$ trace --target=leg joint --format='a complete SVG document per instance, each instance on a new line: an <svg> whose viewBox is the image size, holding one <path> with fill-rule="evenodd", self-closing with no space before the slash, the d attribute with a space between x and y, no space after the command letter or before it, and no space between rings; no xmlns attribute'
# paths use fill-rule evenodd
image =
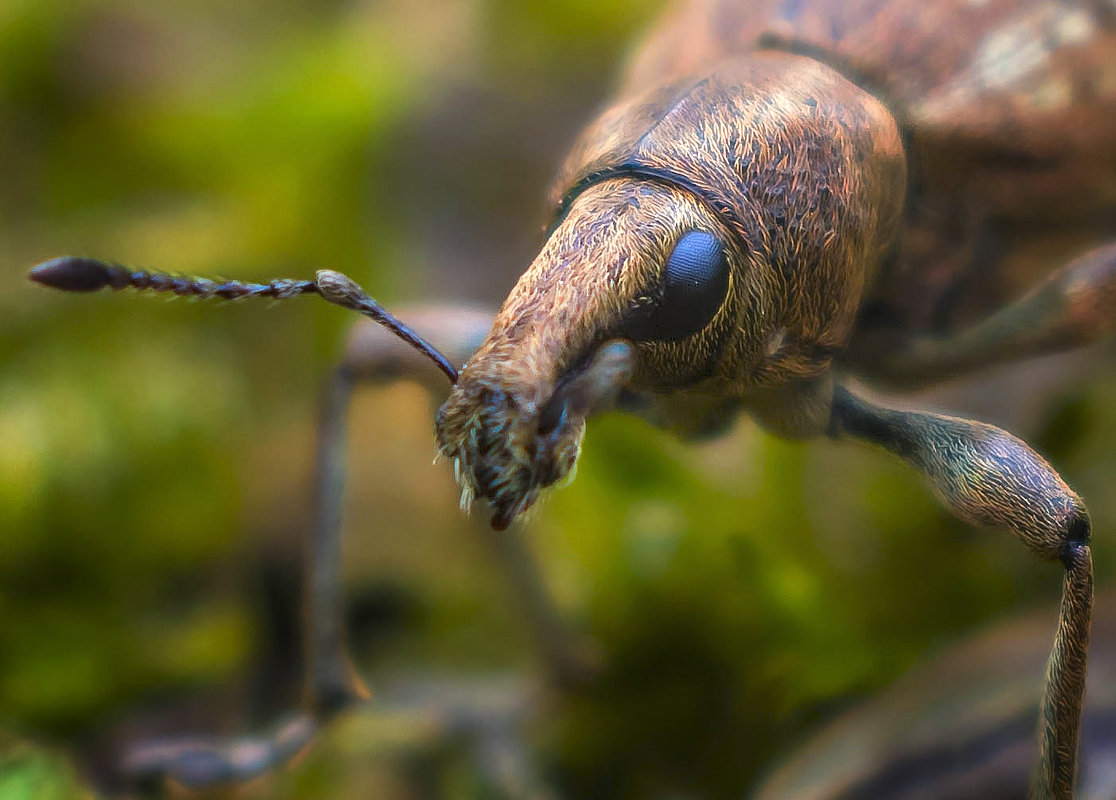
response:
<svg viewBox="0 0 1116 800"><path fill-rule="evenodd" d="M1071 517L1067 526L1064 540L1059 553L1060 559L1067 570L1072 568L1076 562L1081 552L1089 547L1091 536L1091 524L1088 514L1084 509L1080 509Z"/></svg>

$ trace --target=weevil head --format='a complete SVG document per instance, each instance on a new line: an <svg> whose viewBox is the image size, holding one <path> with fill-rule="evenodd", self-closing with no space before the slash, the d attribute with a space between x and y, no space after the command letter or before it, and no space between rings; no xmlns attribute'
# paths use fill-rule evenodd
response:
<svg viewBox="0 0 1116 800"><path fill-rule="evenodd" d="M752 345L731 337L747 306L761 317L762 280L749 267L749 258L715 214L693 195L670 184L618 176L589 187L577 197L535 260L510 293L485 341L461 371L460 379L435 419L440 452L454 461L466 501L479 496L492 504L494 526L504 527L532 504L545 487L566 478L575 467L585 431L585 407L567 399L566 389L599 355L606 344L619 339L631 344L631 362L624 370L604 371L605 378L616 375L632 393L686 391L719 380L726 347L733 347L732 360L749 359ZM596 388L596 396L618 391L618 386Z"/></svg>
<svg viewBox="0 0 1116 800"><path fill-rule="evenodd" d="M576 463L584 430L584 410L567 403L564 390L607 343L620 338L631 346L630 367L618 373L632 392L702 402L729 401L749 409L749 396L771 398L770 388L812 380L825 373L851 332L862 287L891 240L902 204L906 169L895 122L877 100L818 62L784 54L761 54L725 65L704 78L638 96L607 111L582 137L559 181L558 220L542 251L508 296L486 340L465 367L435 423L440 452L455 461L466 498L481 496L493 505L493 524L502 528L534 502L541 490L569 475Z"/></svg>
<svg viewBox="0 0 1116 800"><path fill-rule="evenodd" d="M632 178L614 178L588 188L573 203L530 268L511 291L485 341L461 371L459 380L437 415L436 431L441 454L454 460L466 502L476 495L492 504L494 525L502 528L533 503L544 488L571 475L581 449L587 404L569 396L567 389L591 364L598 365L603 346L618 339L629 343L630 360L619 370L598 369L600 382L614 380L617 385L593 387L591 394L600 397L619 390L660 391L697 385L714 378L730 331L741 316L741 304L758 295L746 267L748 259L716 215L686 191L662 183Z"/></svg>

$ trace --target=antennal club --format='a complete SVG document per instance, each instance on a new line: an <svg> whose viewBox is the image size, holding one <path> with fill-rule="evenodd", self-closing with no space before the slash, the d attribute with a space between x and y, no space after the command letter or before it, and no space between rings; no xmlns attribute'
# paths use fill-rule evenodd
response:
<svg viewBox="0 0 1116 800"><path fill-rule="evenodd" d="M266 297L284 299L306 294L317 294L327 301L370 317L431 360L455 385L458 377L457 370L440 351L384 309L354 281L340 272L329 270L318 270L315 280L274 279L266 283L224 281L139 270L84 257L61 257L41 263L31 270L28 277L35 282L51 288L74 292L91 292L106 288L117 290L128 288L158 292L168 292L181 296L234 300L249 297Z"/></svg>

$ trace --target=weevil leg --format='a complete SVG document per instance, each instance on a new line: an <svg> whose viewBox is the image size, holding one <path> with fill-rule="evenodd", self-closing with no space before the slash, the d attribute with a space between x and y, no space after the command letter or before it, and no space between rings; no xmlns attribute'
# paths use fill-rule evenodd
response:
<svg viewBox="0 0 1116 800"><path fill-rule="evenodd" d="M354 380L351 370L343 364L336 369L327 385L319 419L316 459L316 518L307 546L304 586L304 709L266 735L225 739L215 737L179 738L144 743L132 749L125 759L124 773L138 787L155 790L166 784L177 784L193 791L246 782L288 763L310 743L321 727L340 711L368 695L350 662L343 624L341 573L341 513L344 489L346 421Z"/></svg>
<svg viewBox="0 0 1116 800"><path fill-rule="evenodd" d="M559 614L539 572L537 563L522 537L517 531L498 530L487 524L477 524L479 529L503 572L516 601L519 610L527 624L547 679L552 686L567 688L581 684L593 675L597 665L595 654L589 644L576 638Z"/></svg>
<svg viewBox="0 0 1116 800"><path fill-rule="evenodd" d="M265 735L228 739L200 737L141 743L126 756L123 770L130 781L141 788L156 790L164 784L178 784L194 791L249 781L290 761L309 744L321 727L340 711L367 695L349 660L344 630L341 591L341 514L344 486L346 420L354 380L348 366L337 367L327 386L319 420L316 459L316 518L311 536L307 538L306 571L304 580L305 632L304 710Z"/></svg>
<svg viewBox="0 0 1116 800"><path fill-rule="evenodd" d="M838 386L834 394L829 434L836 439L853 438L879 445L902 458L920 473L951 512L970 524L1008 529L1034 553L1045 560L1061 560L1065 573L1058 625L1048 666L1039 726L1040 758L1032 778L1031 800L1071 800L1074 787L1092 608L1093 580L1089 518L1083 502L1043 458L1018 438L988 424L936 414L893 410L874 405Z"/></svg>
<svg viewBox="0 0 1116 800"><path fill-rule="evenodd" d="M970 373L987 366L1016 359L1058 352L1084 345L1110 335L1116 326L1116 245L1116 241L1091 251L1071 261L1021 298L974 326L944 338L915 340L909 345L888 353L874 353L860 360L852 353L853 365L864 374L892 385L916 387L949 377Z"/></svg>
<svg viewBox="0 0 1116 800"><path fill-rule="evenodd" d="M305 676L303 711L283 721L269 734L234 739L182 738L142 744L130 751L124 770L137 786L162 786L170 781L194 790L245 782L273 770L294 758L333 717L369 695L352 666L345 635L341 575L341 528L346 466L347 419L352 393L361 384L384 384L400 379L414 379L436 396L446 390L444 376L427 359L370 321L355 325L342 359L327 384L319 420L316 459L316 520L308 541L304 596ZM579 674L576 668L584 662L552 604L522 538L491 531L490 542L526 614L550 678L561 682ZM464 308L426 306L402 313L454 363L465 363L491 326L492 314Z"/></svg>
<svg viewBox="0 0 1116 800"><path fill-rule="evenodd" d="M347 419L354 382L351 370L343 364L335 370L327 387L319 421L316 461L316 518L312 534L308 541L304 596L305 610L305 670L304 703L315 719L327 719L338 711L368 695L350 660L343 622L341 530L346 468Z"/></svg>

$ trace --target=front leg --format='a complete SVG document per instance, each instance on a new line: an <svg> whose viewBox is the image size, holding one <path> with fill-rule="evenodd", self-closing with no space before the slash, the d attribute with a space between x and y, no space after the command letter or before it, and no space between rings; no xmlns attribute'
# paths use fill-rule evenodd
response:
<svg viewBox="0 0 1116 800"><path fill-rule="evenodd" d="M330 720L369 695L351 664L344 628L341 571L341 529L346 463L346 430L351 394L359 384L383 384L403 379L415 380L437 398L444 392L445 378L429 360L370 322L355 325L341 361L327 384L319 422L316 461L316 525L307 540L303 623L305 660L303 709L261 736L234 739L182 738L142 744L131 750L124 770L137 786L157 788L169 782L197 790L244 782L278 768L301 752ZM525 544L514 536L504 536L494 547L531 624L553 680L575 671L572 644L546 593ZM444 686L432 692L448 736L459 735L463 727L472 733L479 751L478 769L509 797L521 794L507 787L508 778L487 763L484 751L495 738L508 736L507 712L470 692L467 701L447 701ZM402 315L424 331L451 363L461 364L469 357L492 323L490 314L466 308L424 306ZM519 774L530 770L519 764Z"/></svg>
<svg viewBox="0 0 1116 800"><path fill-rule="evenodd" d="M1019 439L991 425L936 414L899 411L876 406L839 387L835 390L829 432L833 438L854 438L876 444L903 458L920 472L950 511L969 524L1009 529L1034 553L1045 560L1060 560L1066 570L1058 627L1049 661L1039 726L1040 758L1031 782L1032 800L1069 800L1073 797L1092 605L1093 581L1089 518L1083 503L1046 461Z"/></svg>
<svg viewBox="0 0 1116 800"><path fill-rule="evenodd" d="M973 373L982 368L1015 360L1059 352L1086 345L1111 335L1116 322L1112 309L1116 298L1116 241L1084 254L1058 269L1031 291L974 326L945 337L920 339L898 348L889 342L866 351L850 353L851 362L858 372L896 387L917 388L948 378Z"/></svg>

